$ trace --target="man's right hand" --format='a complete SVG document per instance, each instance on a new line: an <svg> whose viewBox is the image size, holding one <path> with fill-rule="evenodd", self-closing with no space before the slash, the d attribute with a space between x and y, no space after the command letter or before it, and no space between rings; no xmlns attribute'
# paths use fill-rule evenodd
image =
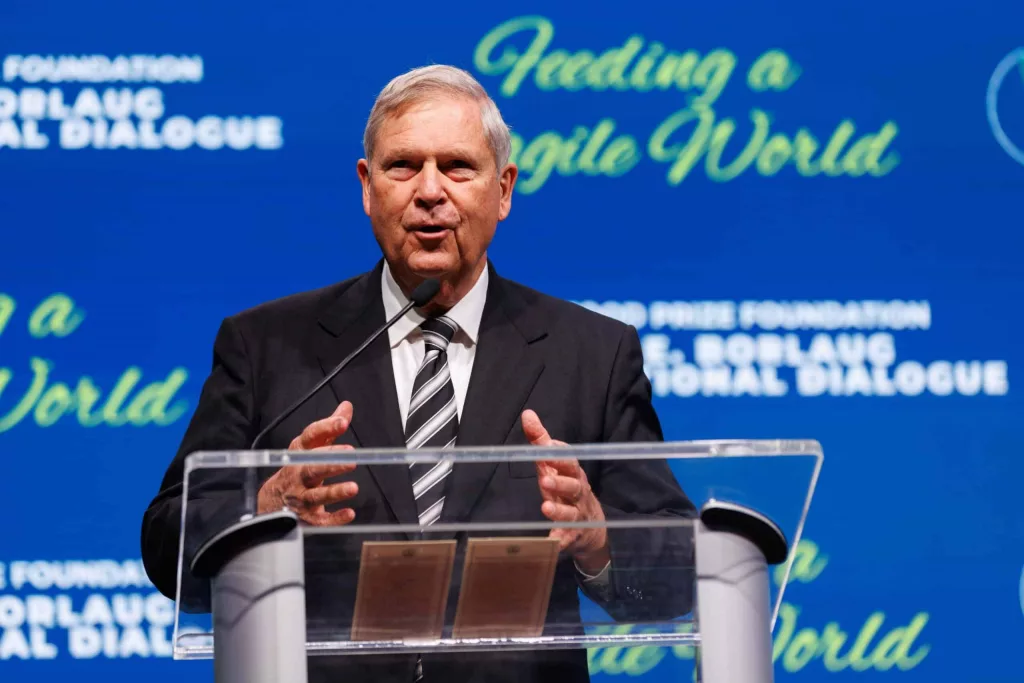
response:
<svg viewBox="0 0 1024 683"><path fill-rule="evenodd" d="M350 499L358 493L358 485L354 482L344 482L325 485L323 480L352 472L355 468L354 464L308 464L289 466L280 469L263 484L258 494L258 513L272 512L286 508L291 509L307 524L318 526L342 525L351 522L356 515L350 507L328 512L323 507ZM334 451L353 450L351 445L334 445L334 440L346 432L351 422L353 411L352 403L344 400L331 416L308 425L291 443L288 450L315 451Z"/></svg>

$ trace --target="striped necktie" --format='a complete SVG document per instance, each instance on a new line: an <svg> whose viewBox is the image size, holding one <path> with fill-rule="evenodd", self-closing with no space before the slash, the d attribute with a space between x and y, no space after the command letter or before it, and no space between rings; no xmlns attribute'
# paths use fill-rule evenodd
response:
<svg viewBox="0 0 1024 683"><path fill-rule="evenodd" d="M438 449L454 447L459 427L455 393L448 364L447 347L458 328L457 324L445 316L427 319L420 326L425 341L425 356L414 380L405 428L406 445L408 449L429 448ZM415 463L410 466L410 476L420 524L426 526L433 524L439 519L444 502L444 482L451 470L451 461L433 463Z"/></svg>
<svg viewBox="0 0 1024 683"><path fill-rule="evenodd" d="M454 446L458 430L457 405L446 350L458 327L451 319L442 316L425 320L420 327L425 341L425 356L414 380L405 428L407 448L448 448ZM444 501L444 482L451 470L451 461L444 461L436 463L415 463L410 466L410 476L420 525L432 525L439 519ZM424 679L421 656L417 658L413 679L414 683L419 683Z"/></svg>

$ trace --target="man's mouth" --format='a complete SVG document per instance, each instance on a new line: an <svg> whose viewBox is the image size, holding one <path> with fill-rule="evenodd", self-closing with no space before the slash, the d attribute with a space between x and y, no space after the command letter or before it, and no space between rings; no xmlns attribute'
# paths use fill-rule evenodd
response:
<svg viewBox="0 0 1024 683"><path fill-rule="evenodd" d="M440 236L447 232L450 228L448 226L437 224L428 224L426 225L420 225L411 227L409 230L416 233L420 236Z"/></svg>

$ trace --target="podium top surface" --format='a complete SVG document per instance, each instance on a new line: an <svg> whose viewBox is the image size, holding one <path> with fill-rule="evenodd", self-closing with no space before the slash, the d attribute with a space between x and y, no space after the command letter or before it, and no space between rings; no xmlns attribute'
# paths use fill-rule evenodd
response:
<svg viewBox="0 0 1024 683"><path fill-rule="evenodd" d="M655 458L669 460L734 457L762 457L811 456L820 461L823 457L822 445L815 439L731 439L660 442L626 442L544 447L528 446L457 447L448 449L363 448L347 451L243 450L221 451L200 451L190 454L186 461L186 470L204 468L278 467L315 462L348 462L380 465L448 460L460 462L529 462L570 457L582 460L639 460Z"/></svg>

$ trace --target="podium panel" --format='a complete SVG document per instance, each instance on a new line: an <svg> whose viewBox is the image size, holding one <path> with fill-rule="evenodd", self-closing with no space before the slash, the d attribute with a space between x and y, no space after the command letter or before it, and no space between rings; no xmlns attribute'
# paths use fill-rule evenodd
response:
<svg viewBox="0 0 1024 683"><path fill-rule="evenodd" d="M646 645L694 645L706 681L749 680L751 667L771 673L770 636L786 582L777 587L768 579L768 566L783 564L785 573L806 518L823 457L818 442L773 440L610 444L550 448L518 447L376 450L199 452L190 456L185 467L173 655L179 659L214 658L218 680L251 680L275 668L303 668L305 657L512 651ZM285 497L282 505L267 507L266 486L284 468L316 494ZM736 669L736 650L744 650L747 670ZM564 491L544 488L553 474Z"/></svg>

